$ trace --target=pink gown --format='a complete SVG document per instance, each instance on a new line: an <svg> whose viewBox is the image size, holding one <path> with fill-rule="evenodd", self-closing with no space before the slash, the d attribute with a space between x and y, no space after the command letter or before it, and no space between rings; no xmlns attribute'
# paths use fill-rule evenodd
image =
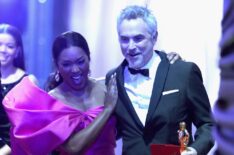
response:
<svg viewBox="0 0 234 155"><path fill-rule="evenodd" d="M73 132L77 132L82 129L88 126L94 119L102 111L104 107L100 106L90 109L85 112L80 111L69 106L63 103L49 95L44 91L39 88L26 77L22 81L11 90L6 96L3 101L3 104L9 117L12 126L11 129L11 139L12 155L46 155L59 147ZM114 117L111 117L105 126L100 134L90 147L86 150L85 155L114 155L115 141L115 133L116 135L115 127L116 121ZM67 153L60 153L65 155Z"/></svg>

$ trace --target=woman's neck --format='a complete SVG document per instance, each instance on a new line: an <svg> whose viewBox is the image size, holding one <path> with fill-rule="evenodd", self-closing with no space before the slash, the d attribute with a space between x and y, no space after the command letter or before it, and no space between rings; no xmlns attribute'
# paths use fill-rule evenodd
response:
<svg viewBox="0 0 234 155"><path fill-rule="evenodd" d="M1 66L1 78L3 79L7 79L10 75L14 75L17 71L17 68L15 66L11 65L12 66Z"/></svg>
<svg viewBox="0 0 234 155"><path fill-rule="evenodd" d="M90 91L92 86L92 82L88 80L87 83L84 88L83 88L79 90L74 89L66 84L64 83L61 84L60 90L68 97L71 96L69 97L74 97L82 99L88 98L89 94L90 96Z"/></svg>

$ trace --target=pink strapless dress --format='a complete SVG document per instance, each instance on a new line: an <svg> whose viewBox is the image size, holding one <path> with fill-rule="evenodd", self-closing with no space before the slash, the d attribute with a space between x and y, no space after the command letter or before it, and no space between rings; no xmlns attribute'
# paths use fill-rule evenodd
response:
<svg viewBox="0 0 234 155"><path fill-rule="evenodd" d="M8 115L12 125L11 130L11 139L12 155L46 155L59 147L73 132L77 132L82 129L86 127L96 118L99 113L103 111L103 106L96 107L89 110L85 112L80 111L69 106L52 97L32 83L26 76L22 81L11 90L5 97L3 101L3 104ZM115 133L116 135L115 127L116 121L114 117L111 117L103 129L99 136L87 150L86 149L85 155L114 155L114 149L116 145L115 140Z"/></svg>

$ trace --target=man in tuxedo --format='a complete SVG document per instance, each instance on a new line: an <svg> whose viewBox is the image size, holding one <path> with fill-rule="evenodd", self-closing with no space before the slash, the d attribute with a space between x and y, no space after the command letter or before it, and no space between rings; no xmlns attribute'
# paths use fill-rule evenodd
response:
<svg viewBox="0 0 234 155"><path fill-rule="evenodd" d="M206 155L212 147L214 142L211 133L211 129L213 125L213 121L211 117L211 108L207 94L203 84L201 72L197 65L191 62L186 62L179 60L172 64L167 60L165 52L154 50L154 46L157 40L158 33L157 30L157 23L155 18L147 8L139 6L130 6L122 10L117 22L117 26L119 41L123 56L125 57L124 61L116 68L107 73L106 79L109 80L111 74L116 73L118 92L119 95L115 113L117 120L118 135L122 136L123 142L123 155L150 155L150 144L170 144L179 145L177 132L180 122L185 122L187 127L188 132L192 135L192 122L197 128L194 138L190 135L189 143L187 148L181 155Z"/></svg>

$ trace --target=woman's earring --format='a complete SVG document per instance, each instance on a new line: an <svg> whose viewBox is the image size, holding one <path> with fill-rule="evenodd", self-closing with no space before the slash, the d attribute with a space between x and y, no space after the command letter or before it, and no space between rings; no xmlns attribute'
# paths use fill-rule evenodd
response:
<svg viewBox="0 0 234 155"><path fill-rule="evenodd" d="M21 48L19 47L17 47L16 50L14 57L15 60L18 56L19 56Z"/></svg>
<svg viewBox="0 0 234 155"><path fill-rule="evenodd" d="M60 78L59 71L56 71L55 76L55 81L58 82L59 82Z"/></svg>
<svg viewBox="0 0 234 155"><path fill-rule="evenodd" d="M91 71L89 69L88 76L89 78L91 75Z"/></svg>

